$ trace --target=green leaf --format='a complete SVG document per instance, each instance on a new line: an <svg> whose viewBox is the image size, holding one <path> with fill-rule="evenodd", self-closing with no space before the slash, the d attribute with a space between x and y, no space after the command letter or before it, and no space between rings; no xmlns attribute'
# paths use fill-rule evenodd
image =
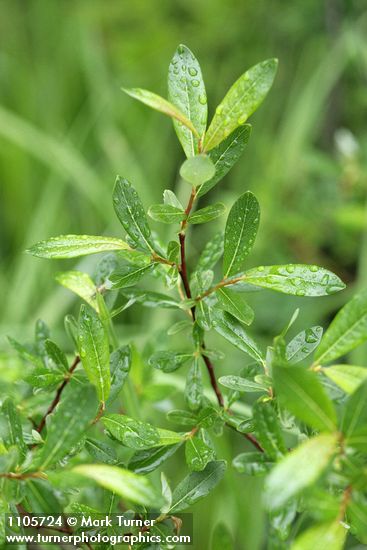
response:
<svg viewBox="0 0 367 550"><path fill-rule="evenodd" d="M338 386L344 391L349 394L353 393L360 385L363 382L367 379L367 368L363 367L342 364L340 365L335 365L322 369L323 374L324 374Z"/></svg>
<svg viewBox="0 0 367 550"><path fill-rule="evenodd" d="M347 520L350 525L351 532L359 541L365 545L367 544L367 500L365 496L357 491L353 490L352 497L348 504L347 513Z"/></svg>
<svg viewBox="0 0 367 550"><path fill-rule="evenodd" d="M132 502L144 506L152 507L156 508L161 501L161 497L153 487L147 478L138 475L128 470L116 466L104 465L85 464L74 467L71 471L79 475L83 476L96 482L101 486Z"/></svg>
<svg viewBox="0 0 367 550"><path fill-rule="evenodd" d="M299 419L311 427L321 431L331 431L335 430L336 422L336 413L333 404L325 392L316 374L302 367L292 367L282 366L275 364L273 370L273 376L275 388L275 392L283 406Z"/></svg>
<svg viewBox="0 0 367 550"><path fill-rule="evenodd" d="M192 353L184 352L176 352L167 350L169 351L160 351L155 353L151 356L149 360L149 364L155 368L167 373L172 372L176 370L193 357Z"/></svg>
<svg viewBox="0 0 367 550"><path fill-rule="evenodd" d="M112 353L110 357L111 386L108 400L108 404L112 403L118 396L130 371L131 365L131 351L130 346L126 345L119 348Z"/></svg>
<svg viewBox="0 0 367 550"><path fill-rule="evenodd" d="M126 288L134 285L142 279L146 275L153 271L154 264L148 264L150 265L138 266L125 266L123 270L117 270L113 272L110 276L110 280L112 284L112 289Z"/></svg>
<svg viewBox="0 0 367 550"><path fill-rule="evenodd" d="M107 464L115 464L117 461L117 456L114 448L111 447L102 441L92 438L87 438L85 443L85 447L88 452L93 459L97 462L101 462Z"/></svg>
<svg viewBox="0 0 367 550"><path fill-rule="evenodd" d="M7 448L8 447L15 446L18 450L21 461L24 459L27 453L27 447L24 441L22 429L22 425L20 416L13 402L10 397L6 397L1 408L1 415L5 421L3 427L1 422L0 426L1 432L0 434Z"/></svg>
<svg viewBox="0 0 367 550"><path fill-rule="evenodd" d="M37 368L32 371L33 372L25 377L26 381L33 386L39 388L47 388L54 387L61 383L64 379L65 375L60 372L53 372L47 369L43 368Z"/></svg>
<svg viewBox="0 0 367 550"><path fill-rule="evenodd" d="M224 240L223 236L221 232L214 235L207 243L204 248L200 256L196 269L198 271L202 271L214 268L214 267L222 255L223 254Z"/></svg>
<svg viewBox="0 0 367 550"><path fill-rule="evenodd" d="M60 272L56 274L55 278L57 282L66 288L70 290L79 296L89 304L94 309L98 312L98 307L96 297L96 286L88 274L78 271L69 271L65 272Z"/></svg>
<svg viewBox="0 0 367 550"><path fill-rule="evenodd" d="M343 550L348 531L345 525L343 525L340 521L334 520L333 522L329 522L317 525L310 528L301 534L294 542L291 547L291 550L314 550L318 548L337 550Z"/></svg>
<svg viewBox="0 0 367 550"><path fill-rule="evenodd" d="M48 361L48 365L52 361L51 367L55 367L66 374L69 370L68 362L66 356L56 344L52 340L47 339L44 343Z"/></svg>
<svg viewBox="0 0 367 550"><path fill-rule="evenodd" d="M170 510L170 514L174 514L188 508L202 498L206 497L223 478L226 468L226 461L214 461L208 463L204 470L200 472L192 472L182 480L173 492L172 499L172 506Z"/></svg>
<svg viewBox="0 0 367 550"><path fill-rule="evenodd" d="M25 482L26 490L26 501L33 514L55 514L63 512L63 508L59 500L57 491L51 487L45 480L30 479Z"/></svg>
<svg viewBox="0 0 367 550"><path fill-rule="evenodd" d="M110 361L109 342L107 333L103 324L96 312L88 306L82 305L80 310L78 334L78 342L79 352L83 367L91 383L96 387L98 397L101 402L105 403L108 398L110 391L111 380L110 371Z"/></svg>
<svg viewBox="0 0 367 550"><path fill-rule="evenodd" d="M123 92L124 92L131 97L140 101L153 109L158 111L176 120L185 126L198 138L200 137L197 131L190 120L176 107L171 103L157 94L141 88L121 88Z"/></svg>
<svg viewBox="0 0 367 550"><path fill-rule="evenodd" d="M160 446L135 452L129 461L128 468L136 473L145 474L149 473L155 470L181 447L182 442L177 444L168 446Z"/></svg>
<svg viewBox="0 0 367 550"><path fill-rule="evenodd" d="M236 456L232 461L232 465L239 473L243 473L250 476L261 476L267 473L274 466L274 462L269 459L264 453L258 452L249 452L247 453L242 453Z"/></svg>
<svg viewBox="0 0 367 550"><path fill-rule="evenodd" d="M48 417L47 424L47 434L44 445L36 462L40 470L44 470L59 461L68 454L71 449L82 439L88 426L95 416L97 411L97 405L94 388L89 385L83 385L78 382L71 380L65 389L62 395L61 401L53 413Z"/></svg>
<svg viewBox="0 0 367 550"><path fill-rule="evenodd" d="M205 87L199 63L192 52L186 46L181 44L178 47L173 57L169 67L168 80L168 89L169 99L186 117L192 123L196 130L196 134L176 120L173 121L176 132L187 157L191 157L197 154L199 141L197 135L201 137L205 134L207 119L207 100Z"/></svg>
<svg viewBox="0 0 367 550"><path fill-rule="evenodd" d="M35 366L40 368L44 368L44 364L41 358L33 353L34 352L29 351L28 347L21 344L11 337L7 337L10 344L17 352L22 359L33 364Z"/></svg>
<svg viewBox="0 0 367 550"><path fill-rule="evenodd" d="M318 326L314 326L310 328L303 331L298 334L291 340L287 346L286 351L286 357L289 362L293 364L301 361L309 355L319 345L322 335L323 331L322 327Z"/></svg>
<svg viewBox="0 0 367 550"><path fill-rule="evenodd" d="M228 376L223 376L218 379L219 383L228 388L235 391L242 392L264 392L267 388L260 384L252 380L247 379L239 376L231 375L226 375Z"/></svg>
<svg viewBox="0 0 367 550"><path fill-rule="evenodd" d="M222 522L216 524L213 531L212 538L211 550L234 550L234 545L233 538L230 531L226 525Z"/></svg>
<svg viewBox="0 0 367 550"><path fill-rule="evenodd" d="M163 196L164 204L173 206L181 210L185 210L182 204L174 192L168 189L167 189L163 191Z"/></svg>
<svg viewBox="0 0 367 550"><path fill-rule="evenodd" d="M249 140L251 133L251 125L247 124L240 127L233 132L223 141L208 153L215 167L215 175L209 180L200 186L197 190L197 196L199 197L204 195L218 183L225 176L238 160L241 156Z"/></svg>
<svg viewBox="0 0 367 550"><path fill-rule="evenodd" d="M156 204L151 206L148 210L148 214L153 220L168 224L179 223L185 219L186 215L183 209L178 208L175 206L163 204Z"/></svg>
<svg viewBox="0 0 367 550"><path fill-rule="evenodd" d="M215 204L208 206L198 210L192 214L187 219L188 223L195 224L200 224L208 222L213 220L219 217L225 212L226 208L223 203L215 203Z"/></svg>
<svg viewBox="0 0 367 550"><path fill-rule="evenodd" d="M214 320L214 329L236 347L245 353L249 355L258 362L263 362L263 356L260 349L256 343L246 332L242 324L235 318L227 312L221 312L220 310L216 310Z"/></svg>
<svg viewBox="0 0 367 550"><path fill-rule="evenodd" d="M180 174L183 179L190 184L195 187L201 185L212 178L215 173L215 169L214 165L209 156L200 154L193 157L187 158L181 166L180 170Z"/></svg>
<svg viewBox="0 0 367 550"><path fill-rule="evenodd" d="M347 353L362 343L367 339L367 290L358 294L339 311L328 328L323 337L320 345L314 357L320 365L331 361Z"/></svg>
<svg viewBox="0 0 367 550"><path fill-rule="evenodd" d="M253 322L254 316L254 312L250 306L247 303L241 294L232 291L226 288L222 287L217 290L215 294L218 299L218 307L229 313L243 323L249 325Z"/></svg>
<svg viewBox="0 0 367 550"><path fill-rule="evenodd" d="M317 266L298 264L290 264L286 265L262 266L246 271L243 275L243 280L248 284L292 295L309 297L330 295L343 290L345 286L341 279L331 272L323 268Z"/></svg>
<svg viewBox="0 0 367 550"><path fill-rule="evenodd" d="M363 427L367 424L367 410L366 406L367 398L367 381L364 381L352 395L348 399L344 408L344 412L342 421L341 430L346 437L353 435L357 430Z"/></svg>
<svg viewBox="0 0 367 550"><path fill-rule="evenodd" d="M81 235L62 235L60 236L51 238L37 243L25 251L27 253L41 258L54 259L62 259L71 258L98 253L115 250L129 250L130 248L128 244L120 239L112 237Z"/></svg>
<svg viewBox="0 0 367 550"><path fill-rule="evenodd" d="M216 109L215 114L207 131L204 142L204 147L205 151L209 151L221 142L239 126L241 126L261 104L271 87L276 73L278 63L277 59L268 59L252 67L242 75L232 86Z"/></svg>
<svg viewBox="0 0 367 550"><path fill-rule="evenodd" d="M203 394L203 389L201 372L199 359L198 357L194 357L192 364L187 374L186 380L185 393L185 398L186 402L191 410L196 410L200 408L202 402Z"/></svg>
<svg viewBox="0 0 367 550"><path fill-rule="evenodd" d="M188 466L191 471L201 471L205 468L207 464L215 458L215 452L213 448L209 445L203 436L199 434L198 436L194 436L187 439L185 446L185 454L186 462Z"/></svg>
<svg viewBox="0 0 367 550"><path fill-rule="evenodd" d="M172 422L184 426L191 426L191 427L196 425L197 417L194 413L184 410L174 409L167 412L167 419Z"/></svg>
<svg viewBox="0 0 367 550"><path fill-rule="evenodd" d="M136 302L140 303L146 307L155 308L155 307L170 308L172 309L179 308L183 305L175 299L168 295L156 292L146 290L134 289L123 289L122 294L130 299L134 299Z"/></svg>
<svg viewBox="0 0 367 550"><path fill-rule="evenodd" d="M249 191L240 196L233 205L228 216L225 230L224 245L223 270L224 277L227 278L238 273L243 270L243 265L252 248L258 230L260 215L260 209L259 204L255 196Z"/></svg>
<svg viewBox="0 0 367 550"><path fill-rule="evenodd" d="M271 472L266 481L265 490L266 501L269 509L277 509L284 505L289 499L297 494L303 489L311 485L317 480L328 465L337 448L338 440L338 434L322 434L314 437L306 441L295 449L279 462Z"/></svg>
<svg viewBox="0 0 367 550"><path fill-rule="evenodd" d="M287 452L277 415L272 402L256 402L253 408L254 434L268 457L275 461L282 457Z"/></svg>
<svg viewBox="0 0 367 550"><path fill-rule="evenodd" d="M125 231L136 245L149 252L153 251L153 247L151 237L151 232L148 224L143 205L136 191L127 179L118 176L115 185L113 192L113 203L116 214Z"/></svg>

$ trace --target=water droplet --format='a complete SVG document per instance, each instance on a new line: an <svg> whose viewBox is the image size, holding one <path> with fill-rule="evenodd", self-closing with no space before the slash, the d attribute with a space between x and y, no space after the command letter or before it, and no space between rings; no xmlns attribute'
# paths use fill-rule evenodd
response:
<svg viewBox="0 0 367 550"><path fill-rule="evenodd" d="M296 286L298 286L302 284L302 279L299 277L295 277L291 279L291 282Z"/></svg>
<svg viewBox="0 0 367 550"><path fill-rule="evenodd" d="M257 269L257 271L261 272L264 271L265 267L263 266L259 266Z"/></svg>
<svg viewBox="0 0 367 550"><path fill-rule="evenodd" d="M305 332L305 340L306 342L311 344L317 342L318 340L318 338L314 331L311 329L307 329Z"/></svg>
<svg viewBox="0 0 367 550"><path fill-rule="evenodd" d="M198 87L200 83L199 82L197 79L193 79L192 82L192 86L194 87Z"/></svg>
<svg viewBox="0 0 367 550"><path fill-rule="evenodd" d="M177 51L180 55L181 54L185 53L185 49L183 45L179 45L177 49Z"/></svg>
<svg viewBox="0 0 367 550"><path fill-rule="evenodd" d="M207 96L203 94L199 96L199 103L203 105L205 105L207 102Z"/></svg>
<svg viewBox="0 0 367 550"><path fill-rule="evenodd" d="M340 286L335 285L331 285L326 288L326 293L329 294L333 294L342 290L342 287Z"/></svg>
<svg viewBox="0 0 367 550"><path fill-rule="evenodd" d="M191 67L189 69L189 74L192 76L196 76L197 74L197 70L195 68Z"/></svg>
<svg viewBox="0 0 367 550"><path fill-rule="evenodd" d="M245 123L247 119L248 118L247 113L242 114L240 117L239 117L237 121L239 125L241 125Z"/></svg>
<svg viewBox="0 0 367 550"><path fill-rule="evenodd" d="M217 115L221 115L223 111L223 109L222 105L219 105L216 109L216 113Z"/></svg>
<svg viewBox="0 0 367 550"><path fill-rule="evenodd" d="M316 272L318 271L318 267L316 265L312 265L310 268L311 273L312 272Z"/></svg>
<svg viewBox="0 0 367 550"><path fill-rule="evenodd" d="M328 284L330 278L328 274L325 274L322 278L321 283L326 285L327 284Z"/></svg>
<svg viewBox="0 0 367 550"><path fill-rule="evenodd" d="M114 197L113 200L114 203L118 204L120 201L118 197Z"/></svg>
<svg viewBox="0 0 367 550"><path fill-rule="evenodd" d="M185 72L186 70L186 65L182 65L182 71Z"/></svg>
<svg viewBox="0 0 367 550"><path fill-rule="evenodd" d="M288 273L293 273L295 271L295 267L292 265L288 265L287 264L286 269Z"/></svg>
<svg viewBox="0 0 367 550"><path fill-rule="evenodd" d="M80 348L80 355L82 358L86 357L86 350L84 348Z"/></svg>
<svg viewBox="0 0 367 550"><path fill-rule="evenodd" d="M305 290L301 289L299 289L298 291L297 289L296 295L299 296L305 296Z"/></svg>

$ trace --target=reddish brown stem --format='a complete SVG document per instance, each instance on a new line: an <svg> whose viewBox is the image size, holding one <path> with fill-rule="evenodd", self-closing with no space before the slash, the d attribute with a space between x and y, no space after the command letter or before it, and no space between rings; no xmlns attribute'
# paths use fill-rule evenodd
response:
<svg viewBox="0 0 367 550"><path fill-rule="evenodd" d="M45 414L41 420L36 430L39 433L41 433L46 423L47 418L54 410L60 401L61 396L64 389L69 382L72 374L76 368L80 361L80 357L76 356L69 370L68 375L61 384L57 390L55 397Z"/></svg>
<svg viewBox="0 0 367 550"><path fill-rule="evenodd" d="M214 366L206 355L202 355L203 359L208 371L212 387L216 395L220 407L224 407L224 402L223 395L222 395L217 383L216 376L215 378ZM204 348L204 343L203 346Z"/></svg>

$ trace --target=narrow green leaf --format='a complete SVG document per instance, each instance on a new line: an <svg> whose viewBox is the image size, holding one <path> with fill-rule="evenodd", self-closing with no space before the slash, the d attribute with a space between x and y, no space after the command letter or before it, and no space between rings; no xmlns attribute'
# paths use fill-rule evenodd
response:
<svg viewBox="0 0 367 550"><path fill-rule="evenodd" d="M130 371L131 365L131 351L130 346L126 345L119 348L112 353L110 357L111 386L108 400L108 404L112 403L118 396L121 390Z"/></svg>
<svg viewBox="0 0 367 550"><path fill-rule="evenodd" d="M60 372L56 373L44 368L37 368L32 371L33 372L25 377L26 381L31 385L37 388L53 388L60 384L64 379L64 375Z"/></svg>
<svg viewBox="0 0 367 550"><path fill-rule="evenodd" d="M128 470L114 466L107 465L83 464L73 468L72 472L93 480L103 487L109 490L123 498L140 505L156 508L162 499L158 493L153 487L147 478L138 475Z"/></svg>
<svg viewBox="0 0 367 550"><path fill-rule="evenodd" d="M181 367L184 363L192 359L192 353L184 352L176 352L167 350L169 351L160 351L155 353L151 356L149 360L149 364L155 368L167 373L172 372L176 370Z"/></svg>
<svg viewBox="0 0 367 550"><path fill-rule="evenodd" d="M338 440L338 434L321 434L306 441L290 453L278 463L267 478L265 488L265 493L267 505L271 509L277 509L284 505L289 499L297 494L303 489L313 484L319 477L328 465L337 448Z"/></svg>
<svg viewBox="0 0 367 550"><path fill-rule="evenodd" d="M88 306L82 305L80 310L78 334L78 346L82 364L91 383L96 387L98 396L101 402L105 403L109 396L111 383L109 342L107 333L103 324L96 312Z"/></svg>
<svg viewBox="0 0 367 550"><path fill-rule="evenodd" d="M24 459L27 453L27 447L24 441L22 429L22 425L20 416L13 402L10 397L6 397L1 408L1 415L4 421L4 425L1 420L0 427L1 431L0 434L7 448L8 447L15 446L18 450L21 461Z"/></svg>
<svg viewBox="0 0 367 550"><path fill-rule="evenodd" d="M367 500L365 496L361 493L354 490L352 494L352 497L348 504L347 513L347 520L350 527L351 532L363 545L367 545Z"/></svg>
<svg viewBox="0 0 367 550"><path fill-rule="evenodd" d="M55 367L59 370L65 373L69 371L69 367L68 362L66 356L56 344L48 338L45 342L45 349L47 354L48 362L47 360L49 366L51 360L51 367Z"/></svg>
<svg viewBox="0 0 367 550"><path fill-rule="evenodd" d="M113 272L110 276L111 288L113 289L126 288L134 285L142 279L146 275L153 271L154 264L148 264L150 265L138 266L131 265L129 266L125 266L123 270L117 270Z"/></svg>
<svg viewBox="0 0 367 550"><path fill-rule="evenodd" d="M367 410L366 406L367 398L367 381L364 381L352 395L348 399L345 406L341 428L342 431L346 437L353 435L357 430L363 427L367 424Z"/></svg>
<svg viewBox="0 0 367 550"><path fill-rule="evenodd" d="M253 339L248 335L243 326L239 321L227 312L221 312L220 310L216 310L214 320L214 329L236 347L256 360L256 361L263 362L263 356L261 350Z"/></svg>
<svg viewBox="0 0 367 550"><path fill-rule="evenodd" d="M239 126L243 124L260 105L266 96L272 85L276 72L278 63L277 59L268 59L252 67L242 75L232 86L216 109L215 114L208 129L205 137L204 146L205 151L209 151L221 142Z"/></svg>
<svg viewBox="0 0 367 550"><path fill-rule="evenodd" d="M42 358L38 356L34 353L30 351L27 347L21 344L11 337L8 336L8 340L10 344L17 352L22 359L30 363L39 368L44 368L44 364Z"/></svg>
<svg viewBox="0 0 367 550"><path fill-rule="evenodd" d="M318 326L314 326L310 328L303 331L298 334L291 340L287 346L286 351L286 357L289 362L293 364L301 361L309 355L319 345L322 335L323 331L322 327Z"/></svg>
<svg viewBox="0 0 367 550"><path fill-rule="evenodd" d="M243 270L243 265L253 246L258 229L260 216L260 209L259 204L255 196L249 191L240 196L233 205L228 216L225 230L224 245L223 270L225 279L236 274Z"/></svg>
<svg viewBox="0 0 367 550"><path fill-rule="evenodd" d="M131 97L164 114L178 121L185 126L198 138L200 137L197 131L190 120L174 105L157 94L145 89L137 88L121 88L123 92L124 92Z"/></svg>
<svg viewBox="0 0 367 550"><path fill-rule="evenodd" d="M336 426L336 413L333 404L325 392L316 374L302 367L284 366L274 365L273 372L273 376L275 388L275 392L283 406L299 419L313 428L322 431L334 431Z"/></svg>
<svg viewBox="0 0 367 550"><path fill-rule="evenodd" d="M223 234L220 232L214 235L207 243L204 248L200 256L196 269L197 271L201 271L209 269L213 269L216 264L219 260L223 253L224 245L224 239Z"/></svg>
<svg viewBox="0 0 367 550"><path fill-rule="evenodd" d="M30 479L25 482L26 490L26 501L33 514L57 514L63 512L63 508L59 499L57 491L53 488L44 480Z"/></svg>
<svg viewBox="0 0 367 550"><path fill-rule="evenodd" d="M176 132L187 157L194 156L198 151L198 145L199 141L197 135L201 137L205 134L207 119L207 100L205 87L199 63L187 46L180 44L173 57L169 67L168 80L168 87L169 99L186 117L192 123L196 130L196 134L176 120L173 121Z"/></svg>
<svg viewBox="0 0 367 550"><path fill-rule="evenodd" d="M202 471L206 466L209 462L215 459L215 452L213 448L208 444L204 437L199 434L198 436L194 436L187 439L185 446L185 454L186 462L188 466L191 471Z"/></svg>
<svg viewBox="0 0 367 550"><path fill-rule="evenodd" d="M367 290L358 294L339 311L328 328L323 337L320 345L314 357L320 365L331 361L347 353L362 343L367 339Z"/></svg>
<svg viewBox="0 0 367 550"><path fill-rule="evenodd" d="M211 550L234 550L235 549L233 538L229 529L223 522L219 522L215 527L213 531L212 538Z"/></svg>
<svg viewBox="0 0 367 550"><path fill-rule="evenodd" d="M192 214L187 219L188 223L195 224L200 224L208 222L213 220L219 217L225 212L226 208L223 203L215 203L215 204L208 206L198 210Z"/></svg>
<svg viewBox="0 0 367 550"><path fill-rule="evenodd" d="M231 375L226 375L228 376L223 376L218 379L219 383L226 387L235 391L242 392L263 392L267 390L267 388L260 384L252 380L247 379L239 376Z"/></svg>
<svg viewBox="0 0 367 550"><path fill-rule="evenodd" d="M235 317L241 322L249 326L253 321L254 317L254 312L250 306L247 303L241 294L232 291L224 287L220 288L216 291L216 296L218 299L218 307L229 313Z"/></svg>
<svg viewBox="0 0 367 550"><path fill-rule="evenodd" d="M85 445L86 449L90 455L96 462L100 462L106 464L115 464L117 461L117 456L114 448L108 445L102 441L92 438L87 438Z"/></svg>
<svg viewBox="0 0 367 550"><path fill-rule="evenodd" d="M334 521L317 525L310 528L301 534L294 542L291 547L291 550L314 550L317 548L337 550L343 550L348 531L345 525L335 519Z"/></svg>
<svg viewBox="0 0 367 550"><path fill-rule="evenodd" d="M174 454L181 446L182 442L177 444L168 446L161 446L143 450L135 452L129 461L128 468L136 473L145 474L149 473L155 470L164 462Z"/></svg>
<svg viewBox="0 0 367 550"><path fill-rule="evenodd" d="M194 357L192 364L187 374L186 380L185 393L185 399L190 409L195 411L199 409L201 405L203 397L203 391L202 378L200 366L200 362L198 357Z"/></svg>
<svg viewBox="0 0 367 550"><path fill-rule="evenodd" d="M256 439L259 441L267 456L271 459L275 461L282 457L287 451L283 438L277 414L272 403L270 402L256 402L253 408L254 431Z"/></svg>
<svg viewBox="0 0 367 550"><path fill-rule="evenodd" d="M200 186L201 185L212 178L215 173L215 169L214 165L209 156L200 154L193 157L187 158L181 166L180 170L180 174L183 179L194 187Z"/></svg>
<svg viewBox="0 0 367 550"><path fill-rule="evenodd" d="M44 470L62 459L83 437L88 426L95 416L97 411L97 403L94 388L89 385L84 385L72 380L63 391L61 402L52 414L48 417L47 426L47 434L44 446L42 448L37 463L40 470Z"/></svg>
<svg viewBox="0 0 367 550"><path fill-rule="evenodd" d="M182 426L188 426L192 427L196 425L197 419L197 415L192 412L178 409L174 409L167 412L167 419L172 422Z"/></svg>
<svg viewBox="0 0 367 550"><path fill-rule="evenodd" d="M321 369L323 373L338 386L344 391L348 394L353 393L360 385L363 382L367 379L367 368L363 367L342 364L340 365L333 365L329 367Z"/></svg>
<svg viewBox="0 0 367 550"><path fill-rule="evenodd" d="M243 473L250 476L261 476L267 473L274 466L274 462L269 459L264 453L258 452L250 452L246 453L242 453L238 455L233 459L232 464L235 469L240 473Z"/></svg>
<svg viewBox="0 0 367 550"><path fill-rule="evenodd" d="M41 258L56 259L60 259L71 258L114 250L129 250L130 248L128 244L120 239L112 237L81 235L63 235L51 238L37 243L25 251L28 253Z"/></svg>
<svg viewBox="0 0 367 550"><path fill-rule="evenodd" d="M127 179L118 176L115 185L113 192L113 203L116 214L123 227L136 246L140 246L144 250L152 252L153 248L151 237L151 232L147 220L143 205L136 191Z"/></svg>
<svg viewBox="0 0 367 550"><path fill-rule="evenodd" d="M128 297L129 299L133 299L146 307L154 308L159 307L173 309L181 307L181 302L179 302L174 298L168 295L160 293L147 290L133 289L124 289L122 292L124 296Z"/></svg>
<svg viewBox="0 0 367 550"><path fill-rule="evenodd" d="M243 280L248 284L288 294L299 296L323 296L333 294L344 289L345 285L340 278L331 272L321 267L298 264L290 264L286 265L262 266L246 271L243 275Z"/></svg>
<svg viewBox="0 0 367 550"><path fill-rule="evenodd" d="M172 506L169 513L173 514L182 511L189 507L202 498L208 495L221 480L223 478L226 468L226 461L214 461L208 463L204 470L200 472L193 472L191 473L181 481L173 492L172 499Z"/></svg>
<svg viewBox="0 0 367 550"><path fill-rule="evenodd" d="M78 271L67 271L57 273L55 277L56 281L63 286L78 295L97 311L98 309L96 297L96 286L88 274Z"/></svg>
<svg viewBox="0 0 367 550"><path fill-rule="evenodd" d="M153 219L160 222L168 224L179 223L184 220L186 216L184 210L171 205L161 204L155 204L150 207L148 211L148 215Z"/></svg>
<svg viewBox="0 0 367 550"><path fill-rule="evenodd" d="M197 190L197 196L199 197L204 195L218 183L229 171L240 158L249 140L251 133L251 125L247 124L240 127L233 132L223 141L208 153L215 167L215 175L209 180L201 185Z"/></svg>

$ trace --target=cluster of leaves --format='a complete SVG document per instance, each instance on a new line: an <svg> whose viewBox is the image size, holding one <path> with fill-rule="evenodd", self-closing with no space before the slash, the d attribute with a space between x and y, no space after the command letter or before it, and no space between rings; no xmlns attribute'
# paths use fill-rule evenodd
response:
<svg viewBox="0 0 367 550"><path fill-rule="evenodd" d="M205 247L189 275L186 254L186 235L191 224L206 223L225 213L225 206L219 203L195 210L197 200L218 183L239 159L250 137L251 127L246 122L268 93L276 72L277 60L267 60L246 71L234 84L216 110L208 129L205 87L198 62L188 47L179 46L169 68L169 101L143 89L125 90L128 94L171 117L187 158L180 168L180 175L192 188L186 208L171 190L164 191L164 203L150 206L148 214L153 220L176 227L175 238L162 244L150 226L142 201L129 181L118 176L113 193L113 206L126 234L125 240L116 237L64 235L41 242L28 249L35 257L61 259L106 252L92 276L75 270L58 273L57 281L83 299L78 320L68 314L64 324L75 350L71 361L51 338L45 323L37 323L35 343L28 345L10 341L25 362L34 366L25 376L26 403L15 404L9 397L2 402L0 429L0 507L2 512L43 513L76 511L95 514L117 510L121 503L141 516L151 511L161 513L153 532L171 533L178 524L168 520L210 493L224 476L227 465L217 453L216 439L229 427L243 436L254 449L234 457L231 467L244 474L266 476L264 502L269 514L269 548L301 550L343 547L348 529L362 542L367 543L367 500L364 477L367 448L367 369L334 362L367 339L367 292L354 297L337 315L324 335L321 327L306 328L287 343L287 332L297 319L298 310L284 330L264 351L247 330L255 315L246 299L247 293L265 289L298 296L328 296L346 287L336 274L315 265L289 264L246 268L246 259L254 244L260 221L260 208L256 197L248 190L235 201L228 214L224 233L215 234ZM177 310L177 321L167 329L168 339L182 333L187 344L180 349L154 349L144 366L134 344L120 346L113 325L114 318L137 302L141 306ZM142 419L135 389L140 386L139 398L158 403L169 394L170 384L154 385L154 373L181 373L185 371L184 408L168 410L167 418L177 429L160 428ZM217 379L214 362L224 357L220 350L207 348L205 337L213 330L251 359L249 364ZM183 446L188 472L172 491L162 468L166 461ZM231 549L230 535L222 524L216 527L215 549L220 539ZM82 503L85 484L103 510ZM254 406L243 411L247 392L257 396ZM149 290L151 278L160 280L165 292ZM161 471L161 488L147 475L157 470ZM211 388L205 388L202 371L206 371ZM223 257L220 275L216 265Z"/></svg>

